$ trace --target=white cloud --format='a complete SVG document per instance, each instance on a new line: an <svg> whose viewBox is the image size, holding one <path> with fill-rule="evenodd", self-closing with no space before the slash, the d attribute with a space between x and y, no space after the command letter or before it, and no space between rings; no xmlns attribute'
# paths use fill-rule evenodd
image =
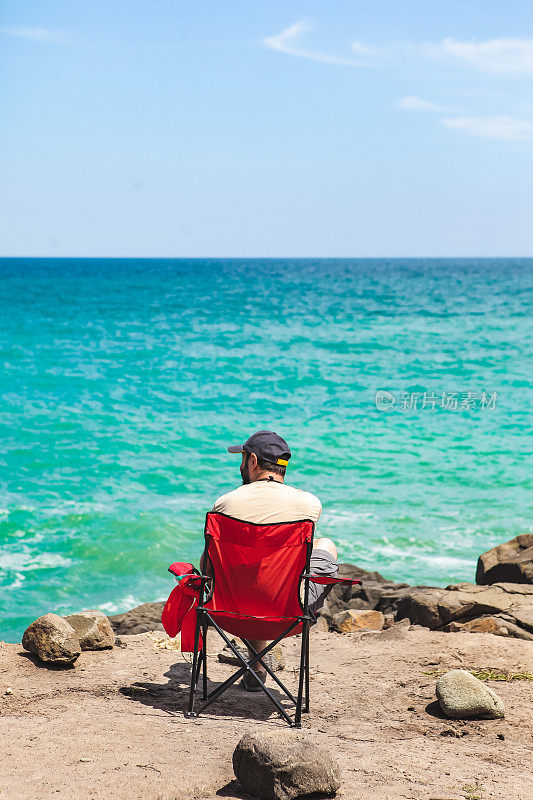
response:
<svg viewBox="0 0 533 800"><path fill-rule="evenodd" d="M416 96L405 96L400 99L397 104L397 107L402 109L418 111L424 111L445 113L446 109L439 104L424 100Z"/></svg>
<svg viewBox="0 0 533 800"><path fill-rule="evenodd" d="M526 121L504 116L496 116L494 117L460 117L444 118L442 121L447 128L462 131L476 137L509 140L529 140L533 139L533 122Z"/></svg>
<svg viewBox="0 0 533 800"><path fill-rule="evenodd" d="M425 55L435 58L456 59L483 71L498 73L514 73L533 74L533 39L522 39L502 38L489 40L482 42L467 42L447 38L439 43L429 43L422 46L422 51Z"/></svg>
<svg viewBox="0 0 533 800"><path fill-rule="evenodd" d="M356 53L361 55L374 56L378 56L382 54L382 52L376 48L370 47L363 44L360 40L356 40L351 43L351 49Z"/></svg>
<svg viewBox="0 0 533 800"><path fill-rule="evenodd" d="M294 23L277 35L262 39L265 45L280 52L297 57L315 60L324 63L345 66L361 66L369 63L369 59L388 56L394 61L404 61L421 53L427 57L459 63L485 72L500 73L533 74L533 39L505 38L496 38L480 42L472 41L461 41L449 37L439 42L410 45L398 43L385 52L365 44L359 40L354 40L350 46L352 53L363 58L359 60L306 49L301 43L303 36L311 29L309 23L303 20Z"/></svg>
<svg viewBox="0 0 533 800"><path fill-rule="evenodd" d="M55 31L43 28L17 28L5 27L1 29L4 34L14 37L32 41L56 44L61 44L66 43L64 34L60 31Z"/></svg>
<svg viewBox="0 0 533 800"><path fill-rule="evenodd" d="M279 34L264 39L263 43L270 48L289 55L302 58L309 59L332 65L349 66L361 66L364 62L338 56L308 50L300 46L300 41L303 34L310 30L310 25L304 21L299 21L290 26ZM351 47L353 51L361 55L376 55L377 51L366 47L359 42L353 42Z"/></svg>

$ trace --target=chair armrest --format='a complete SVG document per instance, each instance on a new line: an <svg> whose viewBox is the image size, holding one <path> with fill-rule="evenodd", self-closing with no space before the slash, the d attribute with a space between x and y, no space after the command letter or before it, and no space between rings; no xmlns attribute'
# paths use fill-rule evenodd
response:
<svg viewBox="0 0 533 800"><path fill-rule="evenodd" d="M174 562L169 566L168 571L177 577L184 577L187 575L198 575L200 574L196 568L192 564L185 562Z"/></svg>
<svg viewBox="0 0 533 800"><path fill-rule="evenodd" d="M301 577L306 578L315 583L326 585L334 584L357 585L362 585L362 581L357 579L352 580L352 579L337 578L319 575L305 574Z"/></svg>

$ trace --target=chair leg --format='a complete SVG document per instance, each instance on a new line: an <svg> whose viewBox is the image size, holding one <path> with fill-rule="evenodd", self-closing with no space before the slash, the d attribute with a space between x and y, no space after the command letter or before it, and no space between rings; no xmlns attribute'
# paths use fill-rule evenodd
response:
<svg viewBox="0 0 533 800"><path fill-rule="evenodd" d="M198 655L198 659L197 663L196 672L192 674L194 674L194 681L195 689L199 688L198 687L199 679L203 661L202 657L203 655L203 649L201 648Z"/></svg>
<svg viewBox="0 0 533 800"><path fill-rule="evenodd" d="M309 713L309 698L310 694L309 677L309 645L310 633L308 629L307 636L306 652L305 675L305 700L303 709L304 713Z"/></svg>
<svg viewBox="0 0 533 800"><path fill-rule="evenodd" d="M197 612L197 619L195 635L194 652L189 698L188 709L185 716L190 717L196 716L193 711L194 705L194 695L199 672L199 655L198 650L199 646L200 630L201 625L199 612Z"/></svg>
<svg viewBox="0 0 533 800"><path fill-rule="evenodd" d="M309 625L307 620L304 620L302 628L301 654L300 659L299 686L296 708L293 726L301 729L301 722L302 704L305 676L306 652L309 630Z"/></svg>
<svg viewBox="0 0 533 800"><path fill-rule="evenodd" d="M205 620L202 626L203 649L202 652L202 665L203 683L202 690L203 688L202 699L205 701L207 698L207 634L208 628Z"/></svg>
<svg viewBox="0 0 533 800"><path fill-rule="evenodd" d="M295 726L294 720L289 715L285 709L267 687L257 674L254 667L260 660L262 664L264 657L275 645L289 634L292 629L298 625L298 620L294 621L288 628L259 653L250 648L254 653L253 657L247 660L242 656L225 633L208 613L204 612L209 623L218 633L241 665L240 669L209 693L207 697L198 710L197 714L201 713L223 693L247 672L257 679L262 689L277 709L280 715L291 726ZM288 697L295 703L297 702L279 679L267 668L269 672Z"/></svg>

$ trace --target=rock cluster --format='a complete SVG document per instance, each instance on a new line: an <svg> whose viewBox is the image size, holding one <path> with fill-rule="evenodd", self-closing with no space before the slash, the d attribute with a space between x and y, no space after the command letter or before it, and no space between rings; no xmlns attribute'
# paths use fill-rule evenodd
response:
<svg viewBox="0 0 533 800"><path fill-rule="evenodd" d="M378 611L385 615L385 628L393 620L407 619L411 622L434 630L482 632L533 640L533 535L525 534L497 547L480 557L477 576L481 584L462 583L445 587L416 586L388 581L376 572L368 572L349 564L340 564L339 577L358 578L364 582L346 596L341 588L335 586L321 611L330 629L345 632L356 629L350 626L346 612ZM494 582L492 577L506 574L509 580ZM522 582L515 582L519 577Z"/></svg>
<svg viewBox="0 0 533 800"><path fill-rule="evenodd" d="M477 584L463 583L442 588L423 585L412 586L388 580L377 571L368 571L351 564L339 564L339 578L361 579L364 584L347 590L341 586L334 587L320 612L318 628L346 632L366 629L375 630L386 629L395 621L406 619L412 623L436 630L482 632L533 640L533 534L522 534L480 556L476 575ZM108 617L116 634L134 634L163 629L161 623L162 601L144 604L122 614ZM380 616L364 616L348 612L380 612Z"/></svg>
<svg viewBox="0 0 533 800"><path fill-rule="evenodd" d="M480 621L490 616L493 624L498 624L498 634L533 640L533 586L525 584L497 584L490 586L480 586L468 583L451 585L443 589L433 589L413 592L400 598L396 610L396 619L408 618L412 622L434 629L449 631L460 630L482 631L486 623Z"/></svg>
<svg viewBox="0 0 533 800"><path fill-rule="evenodd" d="M249 733L241 738L233 754L233 768L237 779L248 794L268 800L290 800L297 797L314 793L332 795L340 788L340 770L338 765L327 751L305 735L300 735L288 730L277 730Z"/></svg>
<svg viewBox="0 0 533 800"><path fill-rule="evenodd" d="M114 635L110 624L107 618L102 612L91 610L68 616L64 618L52 613L42 616L31 623L24 633L22 641L22 646L37 657L41 662L55 666L64 667L72 666L80 655L82 650L98 650L112 648L114 644Z"/></svg>

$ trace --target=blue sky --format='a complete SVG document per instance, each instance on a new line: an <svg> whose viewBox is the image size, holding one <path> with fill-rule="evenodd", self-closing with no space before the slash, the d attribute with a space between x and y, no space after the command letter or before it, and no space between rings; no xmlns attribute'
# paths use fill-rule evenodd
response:
<svg viewBox="0 0 533 800"><path fill-rule="evenodd" d="M533 256L533 4L527 0L332 0L328 2L208 0L33 1L3 0L0 10L0 255L185 257L202 256Z"/></svg>

